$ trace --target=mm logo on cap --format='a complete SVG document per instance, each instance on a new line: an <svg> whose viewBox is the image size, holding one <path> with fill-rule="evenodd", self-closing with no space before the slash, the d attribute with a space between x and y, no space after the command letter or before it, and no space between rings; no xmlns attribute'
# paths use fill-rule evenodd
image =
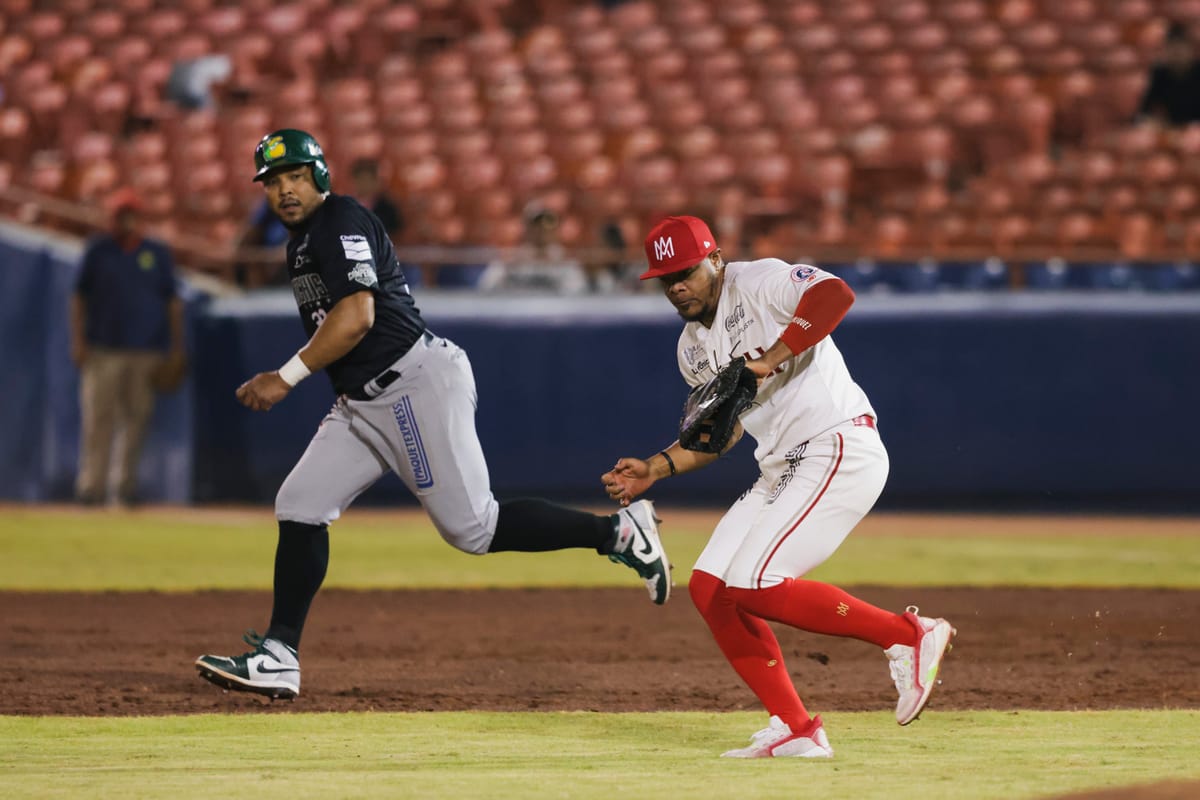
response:
<svg viewBox="0 0 1200 800"><path fill-rule="evenodd" d="M263 150L264 160L272 161L285 155L287 151L286 147L281 136L275 136L268 140Z"/></svg>
<svg viewBox="0 0 1200 800"><path fill-rule="evenodd" d="M673 258L675 254L674 250L673 237L660 237L654 243L654 248L656 259L660 262L666 258Z"/></svg>

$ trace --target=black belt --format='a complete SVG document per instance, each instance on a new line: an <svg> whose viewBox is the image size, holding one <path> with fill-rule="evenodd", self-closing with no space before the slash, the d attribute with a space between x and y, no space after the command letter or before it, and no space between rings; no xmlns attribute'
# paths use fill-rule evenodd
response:
<svg viewBox="0 0 1200 800"><path fill-rule="evenodd" d="M383 393L385 389L401 376L401 371L389 368L367 382L359 389L344 393L351 400L362 401L373 399ZM430 342L435 338L427 329L421 336L426 342Z"/></svg>

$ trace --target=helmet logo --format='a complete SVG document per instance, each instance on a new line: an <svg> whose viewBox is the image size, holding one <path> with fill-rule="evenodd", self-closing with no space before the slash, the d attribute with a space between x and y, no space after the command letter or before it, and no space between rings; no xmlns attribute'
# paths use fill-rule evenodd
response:
<svg viewBox="0 0 1200 800"><path fill-rule="evenodd" d="M275 136L268 139L263 150L263 154L266 161L272 161L286 155L287 149L281 136Z"/></svg>
<svg viewBox="0 0 1200 800"><path fill-rule="evenodd" d="M673 258L675 254L672 237L659 237L654 243L655 256L658 261L662 261L666 258Z"/></svg>

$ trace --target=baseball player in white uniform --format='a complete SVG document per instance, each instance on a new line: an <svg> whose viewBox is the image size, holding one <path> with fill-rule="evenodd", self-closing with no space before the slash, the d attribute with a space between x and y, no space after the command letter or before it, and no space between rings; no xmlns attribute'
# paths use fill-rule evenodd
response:
<svg viewBox="0 0 1200 800"><path fill-rule="evenodd" d="M801 578L830 557L878 499L888 474L889 460L876 426L876 414L863 390L854 382L830 334L853 303L854 295L844 282L824 270L771 258L725 264L709 227L697 217L667 217L651 230L644 244L650 268L640 277L657 280L685 323L678 345L678 368L689 386L701 386L738 355L759 379L759 391L726 450L747 431L756 441L755 457L762 474L722 517L694 568L688 590L725 656L770 713L769 726L753 735L750 746L724 753L730 757L831 757L833 752L819 716L809 716L789 677L779 645L766 621L780 622L811 632L862 639L884 649L899 696L895 715L902 726L916 718L927 702L955 629L945 620L920 616L915 606L900 614L877 608L832 585ZM683 449L677 441L648 459L622 458L602 479L609 495L625 506L659 479L704 467L720 456Z"/></svg>

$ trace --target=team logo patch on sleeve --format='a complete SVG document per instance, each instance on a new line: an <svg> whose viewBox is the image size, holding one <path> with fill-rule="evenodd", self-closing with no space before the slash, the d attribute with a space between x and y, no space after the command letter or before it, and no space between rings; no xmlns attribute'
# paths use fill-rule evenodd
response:
<svg viewBox="0 0 1200 800"><path fill-rule="evenodd" d="M804 265L797 265L792 268L791 276L792 280L798 283L810 282L814 279L817 272L817 268L812 266Z"/></svg>
<svg viewBox="0 0 1200 800"><path fill-rule="evenodd" d="M342 235L340 239L345 255L349 260L356 261L373 261L373 255L369 244L363 236L359 235Z"/></svg>
<svg viewBox="0 0 1200 800"><path fill-rule="evenodd" d="M377 285L377 277L375 272L370 263L364 262L357 263L348 273L347 277L349 281L358 283L365 286L370 287Z"/></svg>

